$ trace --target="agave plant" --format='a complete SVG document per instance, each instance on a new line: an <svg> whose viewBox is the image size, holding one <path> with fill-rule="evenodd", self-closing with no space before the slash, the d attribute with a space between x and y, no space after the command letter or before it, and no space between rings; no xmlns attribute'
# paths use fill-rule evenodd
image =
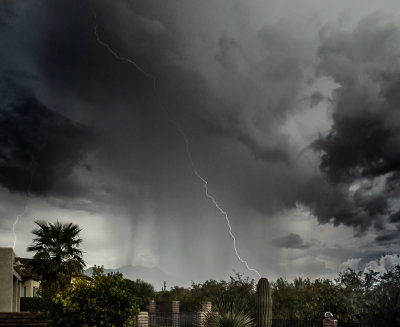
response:
<svg viewBox="0 0 400 327"><path fill-rule="evenodd" d="M213 305L213 310L206 313L203 320L202 327L255 327L256 325L255 321L251 313L246 311L243 306L241 302L231 297L223 297L215 302Z"/></svg>

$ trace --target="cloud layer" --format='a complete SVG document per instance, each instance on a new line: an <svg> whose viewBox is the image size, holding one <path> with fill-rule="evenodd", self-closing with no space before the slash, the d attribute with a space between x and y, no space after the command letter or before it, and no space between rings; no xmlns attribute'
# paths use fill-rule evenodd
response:
<svg viewBox="0 0 400 327"><path fill-rule="evenodd" d="M397 60L400 50L390 45L397 43L400 37L399 25L387 20L387 16L380 14L373 14L360 21L354 30L347 32L328 26L321 30L321 44L319 48L320 64L318 73L330 75L339 86L333 91L333 124L329 133L315 141L312 146L322 154L320 168L330 184L332 190L326 199L315 203L315 213L323 222L332 218L336 224L343 223L354 227L360 231L364 231L372 225L378 229L385 229L388 222L396 220L399 185L399 157L397 151L400 133L397 92L399 85L399 72Z"/></svg>
<svg viewBox="0 0 400 327"><path fill-rule="evenodd" d="M32 203L32 216L76 218L88 227L90 219L107 245L100 251L93 229L88 232L88 247L104 260L109 257L112 265L147 262L165 268L169 273L180 274L194 258L193 279L209 276L223 276L233 268L241 272L243 267L236 259L224 219L205 196L202 183L194 174L180 129L184 131L195 167L208 182L209 191L229 214L240 252L255 267L272 275L300 271L314 275L331 274L345 261L360 258L365 262L399 250L399 161L397 149L399 139L398 91L399 85L399 23L396 17L376 12L376 7L341 1L331 5L309 0L300 5L287 2L195 1L100 1L29 1L17 4L9 2L0 5L0 43L6 45L0 55L1 91L0 108L0 190L9 203L0 207L2 229L6 231L28 189ZM108 44L114 52L134 63L118 60L103 44ZM146 74L156 77L156 85Z"/></svg>

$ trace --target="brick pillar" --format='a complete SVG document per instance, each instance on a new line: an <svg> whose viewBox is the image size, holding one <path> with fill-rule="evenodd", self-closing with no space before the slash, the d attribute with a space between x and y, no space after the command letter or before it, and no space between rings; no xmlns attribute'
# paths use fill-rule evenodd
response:
<svg viewBox="0 0 400 327"><path fill-rule="evenodd" d="M323 327L337 327L337 320L335 320L332 318L325 318L323 321Z"/></svg>
<svg viewBox="0 0 400 327"><path fill-rule="evenodd" d="M180 313L180 301L172 301L172 313Z"/></svg>
<svg viewBox="0 0 400 327"><path fill-rule="evenodd" d="M212 307L212 303L210 302L204 302L203 301L201 310L198 315L198 324L199 326L203 326L204 321L206 313L210 311L211 311Z"/></svg>
<svg viewBox="0 0 400 327"><path fill-rule="evenodd" d="M155 313L156 311L156 301L154 300L150 300L149 305L149 313Z"/></svg>
<svg viewBox="0 0 400 327"><path fill-rule="evenodd" d="M138 327L148 327L149 325L148 312L140 312L137 317L137 319Z"/></svg>
<svg viewBox="0 0 400 327"><path fill-rule="evenodd" d="M178 301L172 301L172 327L179 327L180 323L180 302Z"/></svg>
<svg viewBox="0 0 400 327"><path fill-rule="evenodd" d="M208 301L209 302L203 302L202 305L202 310L200 311L205 312L211 311L212 307L212 303Z"/></svg>

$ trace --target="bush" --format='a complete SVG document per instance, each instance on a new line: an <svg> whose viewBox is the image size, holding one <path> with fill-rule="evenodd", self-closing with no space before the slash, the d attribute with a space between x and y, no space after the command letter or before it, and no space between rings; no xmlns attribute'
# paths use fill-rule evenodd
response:
<svg viewBox="0 0 400 327"><path fill-rule="evenodd" d="M226 296L215 301L212 311L207 312L204 317L204 320L202 326L207 327L255 327L256 325L255 321L250 312L249 312L243 307L243 303L238 298Z"/></svg>
<svg viewBox="0 0 400 327"><path fill-rule="evenodd" d="M76 278L72 285L68 288L54 293L50 296L47 296L46 314L53 322L55 326L112 326L119 327L127 326L134 323L134 320L139 311L139 302L137 298L126 292L126 282L120 274L110 274L104 275L102 268L95 267L93 274L93 281L89 282L84 278Z"/></svg>

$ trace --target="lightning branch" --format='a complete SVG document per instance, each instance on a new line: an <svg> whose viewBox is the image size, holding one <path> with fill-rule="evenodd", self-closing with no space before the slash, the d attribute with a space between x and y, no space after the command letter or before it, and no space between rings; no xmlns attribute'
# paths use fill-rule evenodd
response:
<svg viewBox="0 0 400 327"><path fill-rule="evenodd" d="M260 273L255 269L249 266L248 262L239 255L236 244L236 238L232 230L232 227L229 218L228 213L220 206L215 197L210 194L208 187L208 182L198 171L194 162L190 149L190 145L186 134L178 122L172 119L162 103L157 86L157 79L153 74L149 73L133 60L119 54L107 43L101 39L98 30L98 22L96 12L92 10L95 22L94 32L97 42L102 46L107 49L109 53L113 55L115 59L125 62L135 67L139 72L152 81L154 92L159 106L168 121L174 126L181 136L185 143L186 154L189 160L193 174L202 182L205 192L206 197L208 198L219 212L225 219L228 227L228 231L233 241L233 246L236 256L240 262L244 264L249 271L254 273L261 277Z"/></svg>

